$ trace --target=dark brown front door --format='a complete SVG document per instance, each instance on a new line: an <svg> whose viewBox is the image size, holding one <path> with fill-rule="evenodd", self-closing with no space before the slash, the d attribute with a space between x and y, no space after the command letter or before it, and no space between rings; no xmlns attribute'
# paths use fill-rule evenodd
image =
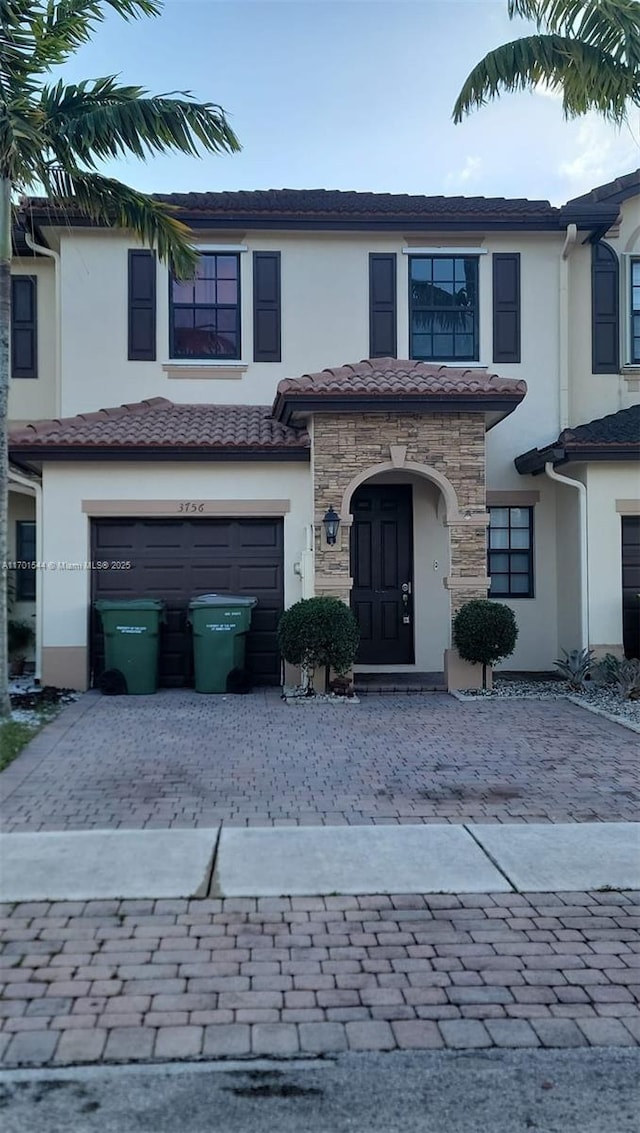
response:
<svg viewBox="0 0 640 1133"><path fill-rule="evenodd" d="M370 486L357 489L352 501L353 523L351 537L352 607L360 625L361 639L357 662L363 664L401 664L414 662L412 575L413 548L412 531L412 490L410 485Z"/></svg>
<svg viewBox="0 0 640 1133"><path fill-rule="evenodd" d="M640 516L623 516L622 521L622 586L623 608L623 638L625 655L629 658L640 658L640 581Z"/></svg>
<svg viewBox="0 0 640 1133"><path fill-rule="evenodd" d="M93 559L108 562L131 562L130 569L93 570L93 599L155 597L165 600L167 618L160 637L160 684L169 687L179 687L193 682L192 641L188 618L188 601L195 595L215 592L257 596L258 600L247 641L247 667L256 685L278 685L280 674L280 661L276 637L277 624L283 608L283 523L281 519L113 519L93 520ZM91 618L92 666L94 678L102 672L104 652L100 619L92 606Z"/></svg>

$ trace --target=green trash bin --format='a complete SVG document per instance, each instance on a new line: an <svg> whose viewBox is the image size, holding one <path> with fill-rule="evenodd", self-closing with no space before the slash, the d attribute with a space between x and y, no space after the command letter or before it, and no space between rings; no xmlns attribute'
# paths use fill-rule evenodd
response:
<svg viewBox="0 0 640 1133"><path fill-rule="evenodd" d="M129 600L99 599L95 604L103 625L105 649L105 669L119 669L126 678L128 694L138 695L155 693L157 689L160 622L165 620L163 601L159 599L142 598Z"/></svg>
<svg viewBox="0 0 640 1133"><path fill-rule="evenodd" d="M256 597L212 594L192 598L189 604L189 618L193 631L195 690L202 693L226 693L228 675L234 668L244 668L246 639L251 623L252 611L257 603Z"/></svg>

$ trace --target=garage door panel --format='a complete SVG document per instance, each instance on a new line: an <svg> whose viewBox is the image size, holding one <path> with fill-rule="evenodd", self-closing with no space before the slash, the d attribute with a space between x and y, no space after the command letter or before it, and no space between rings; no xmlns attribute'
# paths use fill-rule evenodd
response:
<svg viewBox="0 0 640 1133"><path fill-rule="evenodd" d="M150 520L129 518L93 521L94 558L130 560L132 570L94 572L93 597L115 598L160 597L165 601L167 621L161 630L160 659L160 683L171 688L193 683L192 641L187 619L189 600L195 595L213 592L251 594L258 598L247 643L247 667L258 684L278 684L281 676L276 636L277 625L283 606L283 524L281 520L220 520L204 519ZM92 610L91 624L93 675L99 674L103 667L103 645L100 621Z"/></svg>

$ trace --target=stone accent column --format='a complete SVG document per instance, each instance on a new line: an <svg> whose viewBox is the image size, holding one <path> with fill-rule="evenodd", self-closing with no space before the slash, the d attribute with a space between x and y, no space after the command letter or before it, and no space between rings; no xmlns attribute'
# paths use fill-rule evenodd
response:
<svg viewBox="0 0 640 1133"><path fill-rule="evenodd" d="M314 414L312 434L312 464L314 484L315 536L315 593L336 596L348 603L351 588L349 544L350 515L341 514L341 526L336 546L327 546L321 520L330 505L341 511L342 496L353 479L366 469L398 461L397 467L408 465L429 466L447 478L455 490L458 502L458 515L449 514L446 521L450 531L450 574L443 582L451 594L452 616L469 598L486 597L488 586L486 561L485 426L483 413L383 414L344 413Z"/></svg>

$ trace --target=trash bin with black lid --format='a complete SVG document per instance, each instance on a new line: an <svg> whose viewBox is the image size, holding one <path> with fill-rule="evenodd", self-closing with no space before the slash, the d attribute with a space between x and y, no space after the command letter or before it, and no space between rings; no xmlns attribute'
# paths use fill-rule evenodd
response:
<svg viewBox="0 0 640 1133"><path fill-rule="evenodd" d="M125 676L128 694L139 695L155 693L157 689L160 623L165 620L164 601L153 598L133 599L98 599L95 605L101 619L104 636L106 670L119 670Z"/></svg>
<svg viewBox="0 0 640 1133"><path fill-rule="evenodd" d="M207 594L192 598L189 604L189 618L193 631L195 690L202 693L226 693L228 674L235 669L243 669L245 661L246 637L251 625L252 611L257 604L256 597L213 594Z"/></svg>

